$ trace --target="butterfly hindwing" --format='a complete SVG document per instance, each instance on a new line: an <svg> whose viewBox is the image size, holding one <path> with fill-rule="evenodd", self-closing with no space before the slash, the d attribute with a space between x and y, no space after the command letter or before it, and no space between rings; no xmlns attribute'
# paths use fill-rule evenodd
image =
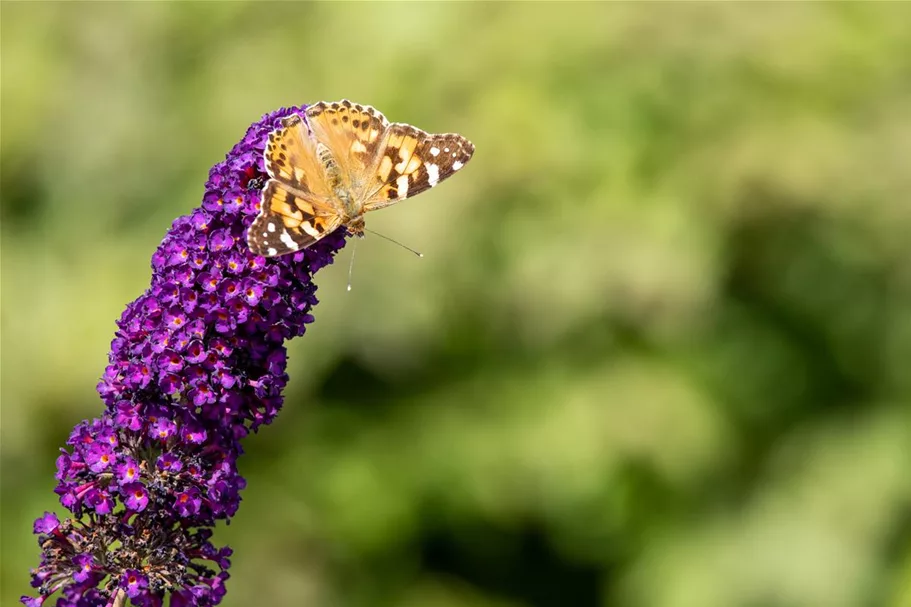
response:
<svg viewBox="0 0 911 607"><path fill-rule="evenodd" d="M261 211L248 230L247 238L249 247L255 254L271 257L299 250L309 246L340 226L342 222L341 216L332 209L289 190L285 185L275 180L269 180L263 190Z"/></svg>
<svg viewBox="0 0 911 607"><path fill-rule="evenodd" d="M375 210L420 193L435 186L463 167L473 157L474 145L459 134L430 134L408 124L394 123L389 126L381 153L375 169L374 182L365 202L365 210Z"/></svg>

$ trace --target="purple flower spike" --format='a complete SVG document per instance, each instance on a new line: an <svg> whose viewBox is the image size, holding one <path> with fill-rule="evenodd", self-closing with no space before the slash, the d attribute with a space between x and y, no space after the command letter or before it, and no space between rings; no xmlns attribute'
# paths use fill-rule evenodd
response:
<svg viewBox="0 0 911 607"><path fill-rule="evenodd" d="M316 301L312 273L332 263L335 253L345 245L346 231L340 230L301 252L269 260L252 254L246 246L246 230L258 213L264 174L262 154L270 132L280 126L280 119L304 108L290 108L269 114L253 125L225 159L210 170L201 207L175 221L152 257L152 279L148 290L124 309L98 389L106 409L99 418L77 424L56 464L56 494L73 516L62 520L47 512L33 524L42 550L40 565L31 574L38 596L20 599L28 607L39 607L58 592L57 605L107 607L128 596L136 606L212 607L224 598L231 550L210 543L215 522L231 518L237 511L246 481L238 472L237 461L243 450L239 441L278 415L287 378L284 340L304 333ZM207 560L207 566L187 564Z"/></svg>

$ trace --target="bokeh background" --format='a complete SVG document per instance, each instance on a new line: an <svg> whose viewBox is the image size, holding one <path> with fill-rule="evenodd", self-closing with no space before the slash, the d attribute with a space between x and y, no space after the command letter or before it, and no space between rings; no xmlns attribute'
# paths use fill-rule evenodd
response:
<svg viewBox="0 0 911 607"><path fill-rule="evenodd" d="M208 171L262 114L282 106L347 97L429 130L462 132L478 146L473 163L443 187L369 217L369 226L426 253L422 261L374 236L360 243L352 293L344 291L350 249L319 275L321 301L310 333L292 344L286 407L277 422L250 440L240 469L250 480L240 512L217 536L237 550L225 606L298 605L318 607L908 607L911 593L911 4L566 4L2 3L2 475L2 604L12 606L28 588L28 570L39 558L30 522L45 509L59 508L52 492L55 453L75 423L102 410L93 388L105 364L116 317L149 284L149 257L173 219L199 204Z"/></svg>

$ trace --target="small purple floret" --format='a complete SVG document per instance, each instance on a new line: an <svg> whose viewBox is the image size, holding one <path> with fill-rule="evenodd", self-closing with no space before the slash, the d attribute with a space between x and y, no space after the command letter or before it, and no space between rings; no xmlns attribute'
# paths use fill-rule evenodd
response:
<svg viewBox="0 0 911 607"><path fill-rule="evenodd" d="M147 506L149 502L149 496L143 484L138 482L123 485L121 492L125 506L129 511L139 512L143 511Z"/></svg>
<svg viewBox="0 0 911 607"><path fill-rule="evenodd" d="M33 530L35 534L45 534L52 533L60 524L59 520L56 514L46 511L44 515L35 520Z"/></svg>
<svg viewBox="0 0 911 607"><path fill-rule="evenodd" d="M138 463L131 457L126 457L124 461L116 466L115 467L116 477L119 484L124 485L137 481L140 477L140 468Z"/></svg>
<svg viewBox="0 0 911 607"><path fill-rule="evenodd" d="M145 575L134 569L126 569L122 575L121 582L121 586L130 598L135 598L139 596L144 589L148 587L148 581Z"/></svg>
<svg viewBox="0 0 911 607"><path fill-rule="evenodd" d="M73 558L73 563L75 566L75 570L73 574L73 579L77 582L81 583L86 581L89 577L93 570L94 564L94 558L89 554L79 554Z"/></svg>
<svg viewBox="0 0 911 607"><path fill-rule="evenodd" d="M157 459L157 466L160 471L177 473L182 469L183 465L180 459L174 453L164 453Z"/></svg>
<svg viewBox="0 0 911 607"><path fill-rule="evenodd" d="M178 493L175 497L174 503L174 507L180 517L186 517L191 516L199 512L202 502L200 498L198 489L192 487L186 491Z"/></svg>
<svg viewBox="0 0 911 607"><path fill-rule="evenodd" d="M111 446L103 442L94 442L85 453L85 460L92 472L99 473L110 467L115 458Z"/></svg>

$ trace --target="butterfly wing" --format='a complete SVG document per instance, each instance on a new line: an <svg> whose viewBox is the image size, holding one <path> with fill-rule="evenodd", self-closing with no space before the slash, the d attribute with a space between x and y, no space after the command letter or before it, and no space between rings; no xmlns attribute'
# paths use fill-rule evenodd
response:
<svg viewBox="0 0 911 607"><path fill-rule="evenodd" d="M307 127L299 115L295 114L283 119L281 127L270 134L265 151L266 170L270 177L262 192L260 213L249 228L247 237L249 248L257 255L274 256L295 251L309 246L341 225L340 209L329 191Z"/></svg>
<svg viewBox="0 0 911 607"><path fill-rule="evenodd" d="M473 157L474 145L464 137L455 133L441 134L430 134L408 124L394 123L388 127L375 164L373 186L366 193L364 207L366 211L379 209L432 188L462 168Z"/></svg>
<svg viewBox="0 0 911 607"><path fill-rule="evenodd" d="M262 209L248 230L247 237L249 247L254 254L271 257L296 251L308 247L336 229L342 224L341 216L336 212L327 209L302 196L275 180L270 180L263 189Z"/></svg>
<svg viewBox="0 0 911 607"><path fill-rule="evenodd" d="M264 153L266 170L271 178L294 189L302 195L326 206L332 207L332 197L316 152L316 147L301 116L296 113L282 120L282 128L276 129L269 136Z"/></svg>
<svg viewBox="0 0 911 607"><path fill-rule="evenodd" d="M343 100L338 102L321 102L308 107L307 112L307 121L316 140L328 148L339 166L343 186L349 192L354 200L363 200L366 189L372 186L371 170L375 163L381 143L389 125L382 113L371 107Z"/></svg>

